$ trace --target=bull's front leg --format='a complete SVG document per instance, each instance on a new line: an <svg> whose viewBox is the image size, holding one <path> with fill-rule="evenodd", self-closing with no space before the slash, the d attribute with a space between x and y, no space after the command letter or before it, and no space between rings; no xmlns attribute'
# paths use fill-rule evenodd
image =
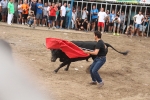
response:
<svg viewBox="0 0 150 100"><path fill-rule="evenodd" d="M64 67L64 66L69 64L71 62L67 60L68 61L64 61L64 62L60 64L60 66L56 69L54 71L56 74L58 72L60 68Z"/></svg>
<svg viewBox="0 0 150 100"><path fill-rule="evenodd" d="M68 71L69 67L71 63L72 62L70 62L65 69L65 71Z"/></svg>

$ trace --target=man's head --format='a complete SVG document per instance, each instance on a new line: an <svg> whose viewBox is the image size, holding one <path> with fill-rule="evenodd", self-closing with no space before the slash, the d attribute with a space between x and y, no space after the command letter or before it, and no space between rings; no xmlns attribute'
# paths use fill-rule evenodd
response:
<svg viewBox="0 0 150 100"><path fill-rule="evenodd" d="M116 11L112 10L112 14L116 13L114 12Z"/></svg>
<svg viewBox="0 0 150 100"><path fill-rule="evenodd" d="M50 3L49 1L48 6L51 6L51 2Z"/></svg>
<svg viewBox="0 0 150 100"><path fill-rule="evenodd" d="M143 14L141 13L143 12L139 11L139 15Z"/></svg>
<svg viewBox="0 0 150 100"><path fill-rule="evenodd" d="M24 0L25 5L27 2L27 0Z"/></svg>
<svg viewBox="0 0 150 100"><path fill-rule="evenodd" d="M100 11L103 12L104 12L104 8L100 8Z"/></svg>
<svg viewBox="0 0 150 100"><path fill-rule="evenodd" d="M73 13L77 12L75 11L77 10L73 9Z"/></svg>
<svg viewBox="0 0 150 100"><path fill-rule="evenodd" d="M83 10L87 10L87 7L84 7Z"/></svg>
<svg viewBox="0 0 150 100"><path fill-rule="evenodd" d="M97 31L96 32L95 30L94 35L95 40L100 39L101 39L101 34L102 36L101 32Z"/></svg>
<svg viewBox="0 0 150 100"><path fill-rule="evenodd" d="M38 3L41 3L41 0L38 0Z"/></svg>
<svg viewBox="0 0 150 100"><path fill-rule="evenodd" d="M58 4L56 2L55 7L58 7Z"/></svg>
<svg viewBox="0 0 150 100"><path fill-rule="evenodd" d="M53 1L52 6L55 6L55 3Z"/></svg>
<svg viewBox="0 0 150 100"><path fill-rule="evenodd" d="M109 14L109 10L107 10L106 13Z"/></svg>
<svg viewBox="0 0 150 100"><path fill-rule="evenodd" d="M19 3L20 4L22 4L22 0L20 0Z"/></svg>
<svg viewBox="0 0 150 100"><path fill-rule="evenodd" d="M43 5L46 7L49 5L46 3Z"/></svg>
<svg viewBox="0 0 150 100"><path fill-rule="evenodd" d="M122 10L121 15L124 15L124 12Z"/></svg>
<svg viewBox="0 0 150 100"><path fill-rule="evenodd" d="M59 3L58 6L61 7L61 3Z"/></svg>
<svg viewBox="0 0 150 100"><path fill-rule="evenodd" d="M67 4L65 2L64 4L65 8Z"/></svg>
<svg viewBox="0 0 150 100"><path fill-rule="evenodd" d="M70 4L68 4L67 7L70 8Z"/></svg>
<svg viewBox="0 0 150 100"><path fill-rule="evenodd" d="M97 6L93 5L93 9L97 8L95 7Z"/></svg>

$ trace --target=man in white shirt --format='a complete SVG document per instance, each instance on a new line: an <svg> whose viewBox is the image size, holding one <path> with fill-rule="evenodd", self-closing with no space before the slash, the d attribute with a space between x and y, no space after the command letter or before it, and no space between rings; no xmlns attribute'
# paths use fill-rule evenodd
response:
<svg viewBox="0 0 150 100"><path fill-rule="evenodd" d="M100 8L100 12L98 14L98 30L99 32L101 27L102 29L102 34L104 31L104 27L105 19L107 16L108 15L104 12L104 8Z"/></svg>
<svg viewBox="0 0 150 100"><path fill-rule="evenodd" d="M86 7L84 7L82 11L82 20L84 21L85 18L87 18L88 12Z"/></svg>
<svg viewBox="0 0 150 100"><path fill-rule="evenodd" d="M62 26L65 19L66 11L66 3L63 3L65 4L61 6L60 12L61 20L60 25L60 29L62 29Z"/></svg>
<svg viewBox="0 0 150 100"><path fill-rule="evenodd" d="M138 14L133 17L135 25L136 36L137 34L137 37L140 29L140 27L143 22L144 16L143 16L141 11L139 11L139 14Z"/></svg>

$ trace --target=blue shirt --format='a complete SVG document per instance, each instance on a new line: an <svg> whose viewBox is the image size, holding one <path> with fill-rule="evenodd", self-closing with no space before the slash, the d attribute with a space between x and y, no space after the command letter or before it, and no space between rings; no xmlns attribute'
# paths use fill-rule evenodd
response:
<svg viewBox="0 0 150 100"><path fill-rule="evenodd" d="M66 16L70 16L71 12L71 8L67 7L66 10Z"/></svg>
<svg viewBox="0 0 150 100"><path fill-rule="evenodd" d="M110 15L109 13L110 18L110 22L112 22L116 15L111 13Z"/></svg>
<svg viewBox="0 0 150 100"><path fill-rule="evenodd" d="M36 4L37 8L37 12L35 13L39 14L42 14L43 10L44 9L38 8L38 6L42 6L43 8L43 4L39 3Z"/></svg>
<svg viewBox="0 0 150 100"><path fill-rule="evenodd" d="M91 15L92 19L94 19L98 18L98 13L98 9L92 9L91 11ZM97 14L93 14L96 13L97 13Z"/></svg>

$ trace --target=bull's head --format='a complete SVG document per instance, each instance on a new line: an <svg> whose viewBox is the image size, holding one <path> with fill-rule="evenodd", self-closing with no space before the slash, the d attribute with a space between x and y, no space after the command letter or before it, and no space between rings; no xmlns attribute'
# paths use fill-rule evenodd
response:
<svg viewBox="0 0 150 100"><path fill-rule="evenodd" d="M58 57L59 59L60 54L60 50L58 49L51 49L51 62L55 62L57 59Z"/></svg>

